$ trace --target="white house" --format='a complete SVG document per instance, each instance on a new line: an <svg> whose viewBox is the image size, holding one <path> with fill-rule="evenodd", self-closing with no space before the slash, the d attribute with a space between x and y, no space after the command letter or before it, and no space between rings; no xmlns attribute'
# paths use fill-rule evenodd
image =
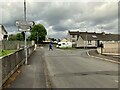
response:
<svg viewBox="0 0 120 90"><path fill-rule="evenodd" d="M72 43L68 41L66 42L58 42L58 45L55 47L60 48L72 48Z"/></svg>
<svg viewBox="0 0 120 90"><path fill-rule="evenodd" d="M59 41L56 47L59 48L72 48L72 41L71 43L68 39L67 41L67 38L63 38L60 42Z"/></svg>
<svg viewBox="0 0 120 90"><path fill-rule="evenodd" d="M6 40L7 38L7 32L4 26L0 24L0 42L2 40Z"/></svg>
<svg viewBox="0 0 120 90"><path fill-rule="evenodd" d="M103 32L102 33L90 32L86 32L72 31L68 31L68 40L72 42L73 47L85 47L83 48L90 47L99 47L102 41L103 45L104 43L119 42L120 41L118 37L120 37L120 34L107 34Z"/></svg>

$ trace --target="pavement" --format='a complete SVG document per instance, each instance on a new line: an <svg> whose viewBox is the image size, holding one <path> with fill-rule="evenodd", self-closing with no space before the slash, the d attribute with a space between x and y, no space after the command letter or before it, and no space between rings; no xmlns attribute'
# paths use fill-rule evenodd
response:
<svg viewBox="0 0 120 90"><path fill-rule="evenodd" d="M48 87L46 85L46 78L44 68L45 68L44 65L44 58L43 60L44 56L44 51L43 53L42 48L41 50L40 48L36 50L33 54L28 61L28 65L24 65L22 66L20 74L18 76L15 81L12 82L9 88L44 88Z"/></svg>
<svg viewBox="0 0 120 90"><path fill-rule="evenodd" d="M89 50L87 53L89 56L101 59L107 61L114 63L119 63L120 65L120 56L116 55L112 55L104 54L100 54L96 51L98 50Z"/></svg>

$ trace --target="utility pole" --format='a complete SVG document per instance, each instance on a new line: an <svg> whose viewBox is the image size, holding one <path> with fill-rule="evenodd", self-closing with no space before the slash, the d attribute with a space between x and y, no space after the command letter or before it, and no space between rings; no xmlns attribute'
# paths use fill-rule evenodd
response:
<svg viewBox="0 0 120 90"><path fill-rule="evenodd" d="M26 0L24 0L24 19L26 22Z"/></svg>
<svg viewBox="0 0 120 90"><path fill-rule="evenodd" d="M28 62L27 57L27 48L26 35L26 31L24 31L25 35L25 53L26 57L25 64L29 63ZM26 22L26 0L24 0L24 19Z"/></svg>
<svg viewBox="0 0 120 90"><path fill-rule="evenodd" d="M87 34L88 34L86 30L86 50L87 48Z"/></svg>
<svg viewBox="0 0 120 90"><path fill-rule="evenodd" d="M101 24L101 28L100 29L102 34L102 32L103 26Z"/></svg>
<svg viewBox="0 0 120 90"><path fill-rule="evenodd" d="M87 33L88 35L87 31L87 27L85 27L86 31L86 35L85 38L86 38L85 42L86 40L85 45L85 49L87 49Z"/></svg>
<svg viewBox="0 0 120 90"><path fill-rule="evenodd" d="M26 32L29 32L30 31L30 27L34 25L34 22L32 21L27 21L26 18L26 0L24 0L24 20L16 20L16 26L18 26L18 30L22 32L24 32L25 36L25 41L24 39L25 43L25 48L24 46L25 52L25 64L27 64L27 44L26 40L27 42L26 37Z"/></svg>

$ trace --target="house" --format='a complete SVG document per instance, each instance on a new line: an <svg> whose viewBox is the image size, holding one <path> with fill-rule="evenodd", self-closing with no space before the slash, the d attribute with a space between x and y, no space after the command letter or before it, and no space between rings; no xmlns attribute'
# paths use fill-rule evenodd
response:
<svg viewBox="0 0 120 90"><path fill-rule="evenodd" d="M68 42L67 38L64 38L60 41L63 42Z"/></svg>
<svg viewBox="0 0 120 90"><path fill-rule="evenodd" d="M69 42L58 42L57 46L55 47L60 48L72 48L72 43L68 41Z"/></svg>
<svg viewBox="0 0 120 90"><path fill-rule="evenodd" d="M7 32L4 26L0 24L0 42L2 40L6 40L7 38Z"/></svg>
<svg viewBox="0 0 120 90"><path fill-rule="evenodd" d="M119 38L117 37L120 37L120 34L107 34L104 32L100 33L92 32L86 32L72 31L68 31L68 40L72 42L72 46L75 47L85 47L83 48L90 47L88 48L93 47L99 47L102 42L103 44L106 43L116 42L120 42Z"/></svg>

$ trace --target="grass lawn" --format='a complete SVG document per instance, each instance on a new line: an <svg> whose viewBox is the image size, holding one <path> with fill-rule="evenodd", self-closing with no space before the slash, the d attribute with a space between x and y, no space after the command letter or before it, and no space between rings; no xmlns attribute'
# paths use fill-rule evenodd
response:
<svg viewBox="0 0 120 90"><path fill-rule="evenodd" d="M15 52L15 50L2 50L4 51L0 50L0 57L3 56L7 55L11 53Z"/></svg>

